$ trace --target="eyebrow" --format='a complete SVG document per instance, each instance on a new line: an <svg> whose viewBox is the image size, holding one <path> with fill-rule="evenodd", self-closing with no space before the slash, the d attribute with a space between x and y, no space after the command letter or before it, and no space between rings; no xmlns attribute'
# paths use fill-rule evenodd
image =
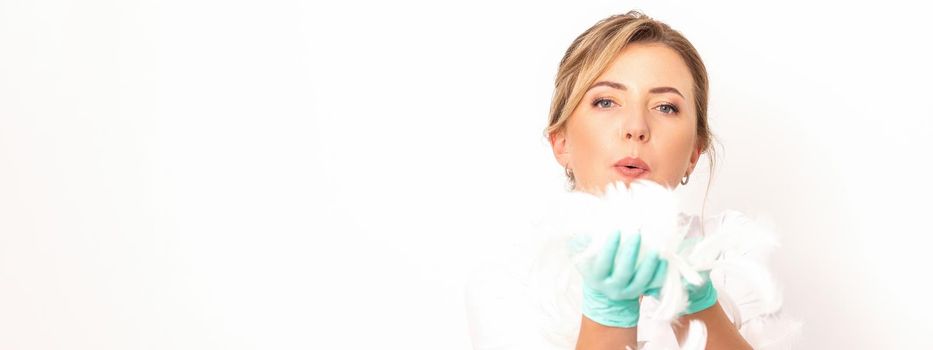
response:
<svg viewBox="0 0 933 350"><path fill-rule="evenodd" d="M610 81L599 81L591 86L587 91L599 86L606 86L620 90L625 91L628 89L624 84ZM649 93L674 93L678 95L682 98L685 98L681 92L675 88L667 86L661 87L656 87L649 90Z"/></svg>

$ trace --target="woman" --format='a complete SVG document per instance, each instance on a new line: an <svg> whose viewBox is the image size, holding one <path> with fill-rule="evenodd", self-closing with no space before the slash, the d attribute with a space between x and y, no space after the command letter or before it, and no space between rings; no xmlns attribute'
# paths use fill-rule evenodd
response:
<svg viewBox="0 0 933 350"><path fill-rule="evenodd" d="M638 179L652 181L672 189L678 185L686 185L702 153L710 151L711 135L707 120L708 80L704 65L694 47L679 33L662 23L633 11L603 19L575 39L561 60L546 133L556 159L564 168L572 190L600 195L608 184L623 182L627 185ZM659 279L667 267L655 254L649 254L650 258L640 264L617 264L611 274L624 276L616 284L584 283L581 321L575 345L577 349L634 349L638 343L639 304L643 295L658 295ZM526 321L512 314L535 308L534 304L519 311L513 301L527 299L531 294L524 292L491 292L497 286L510 283L509 276L490 279L478 274L471 280L467 296L474 347L478 349L507 348L543 348L547 343L548 331L517 328ZM707 278L705 284L688 289L689 305L672 328L679 342L683 341L692 320L702 320L707 330L706 349L752 349L720 306L715 285ZM617 243L604 255L611 261L638 255L636 237ZM546 339L538 343L520 337L542 337ZM600 279L588 279L584 270L584 281Z"/></svg>

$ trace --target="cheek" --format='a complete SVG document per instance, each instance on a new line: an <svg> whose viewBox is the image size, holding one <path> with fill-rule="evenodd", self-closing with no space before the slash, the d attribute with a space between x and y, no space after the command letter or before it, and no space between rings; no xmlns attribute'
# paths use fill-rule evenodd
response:
<svg viewBox="0 0 933 350"><path fill-rule="evenodd" d="M682 129L664 136L665 137L659 146L661 152L659 155L663 160L666 166L671 173L676 173L681 171L688 163L692 154L696 138L695 131L693 128L684 128Z"/></svg>
<svg viewBox="0 0 933 350"><path fill-rule="evenodd" d="M587 125L579 125L574 134L574 156L577 167L595 170L598 168L602 168L601 165L609 155L608 153L615 147L612 132L604 126L596 125L591 123Z"/></svg>
<svg viewBox="0 0 933 350"><path fill-rule="evenodd" d="M604 141L604 137L602 135L596 134L590 130L586 132L580 133L576 139L575 155L582 162L578 165L589 167L593 159L599 156L603 151L604 153L607 146Z"/></svg>

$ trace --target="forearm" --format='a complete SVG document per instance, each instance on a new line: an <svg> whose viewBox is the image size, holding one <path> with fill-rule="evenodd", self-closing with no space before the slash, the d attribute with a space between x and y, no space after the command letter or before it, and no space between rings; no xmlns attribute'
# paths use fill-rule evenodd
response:
<svg viewBox="0 0 933 350"><path fill-rule="evenodd" d="M580 332L576 346L576 350L591 350L610 349L614 350L625 349L637 349L637 327L626 328L605 326L594 321L583 315L581 323Z"/></svg>
<svg viewBox="0 0 933 350"><path fill-rule="evenodd" d="M752 349L728 318L718 302L713 306L693 314L680 317L672 326L673 330L677 337L678 343L683 344L687 334L690 320L699 320L703 322L707 329L707 350L726 349Z"/></svg>

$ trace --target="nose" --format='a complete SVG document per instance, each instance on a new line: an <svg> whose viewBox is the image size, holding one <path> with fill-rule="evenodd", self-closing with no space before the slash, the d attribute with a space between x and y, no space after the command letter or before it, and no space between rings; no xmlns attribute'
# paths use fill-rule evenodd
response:
<svg viewBox="0 0 933 350"><path fill-rule="evenodd" d="M624 140L631 140L637 142L647 142L650 136L650 134L646 120L643 112L636 112L631 114L629 118L624 118L622 129Z"/></svg>

